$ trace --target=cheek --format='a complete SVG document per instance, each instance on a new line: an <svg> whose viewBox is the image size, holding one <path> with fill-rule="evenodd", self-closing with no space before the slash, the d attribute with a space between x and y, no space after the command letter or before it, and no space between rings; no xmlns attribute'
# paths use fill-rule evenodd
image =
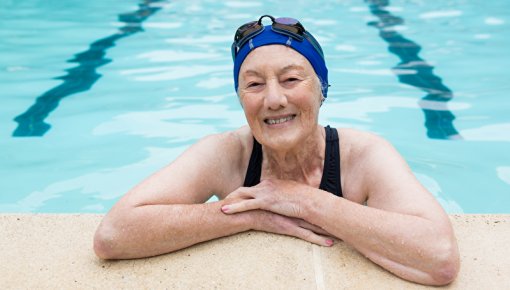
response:
<svg viewBox="0 0 510 290"><path fill-rule="evenodd" d="M306 108L304 111L305 116L306 114L306 119L307 121L314 120L317 118L318 112L318 107L314 104L316 103L308 103Z"/></svg>
<svg viewBox="0 0 510 290"><path fill-rule="evenodd" d="M309 88L308 92L310 92L308 94L304 94L299 97L296 101L299 102L299 106L304 109L303 110L305 113L313 115L317 115L320 107L320 92L318 92L314 89Z"/></svg>
<svg viewBox="0 0 510 290"><path fill-rule="evenodd" d="M242 107L245 114L246 118L249 121L255 119L258 111L258 105L255 98L251 98L244 96L246 97L240 97L240 103Z"/></svg>

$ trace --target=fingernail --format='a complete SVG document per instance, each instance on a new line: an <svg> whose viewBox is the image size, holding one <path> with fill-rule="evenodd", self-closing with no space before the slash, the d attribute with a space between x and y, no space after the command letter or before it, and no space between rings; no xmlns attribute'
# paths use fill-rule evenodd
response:
<svg viewBox="0 0 510 290"><path fill-rule="evenodd" d="M228 205L225 205L221 207L222 212L228 212L229 210L229 209Z"/></svg>
<svg viewBox="0 0 510 290"><path fill-rule="evenodd" d="M327 238L326 243L328 246L332 246L334 243L334 241L330 239L328 239Z"/></svg>

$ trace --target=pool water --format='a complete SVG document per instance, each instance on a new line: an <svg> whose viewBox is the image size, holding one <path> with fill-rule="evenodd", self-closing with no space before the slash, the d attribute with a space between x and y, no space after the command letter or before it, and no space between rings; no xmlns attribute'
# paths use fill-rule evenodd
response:
<svg viewBox="0 0 510 290"><path fill-rule="evenodd" d="M236 27L263 14L296 17L317 37L325 52L332 84L327 100L321 109L320 123L338 127L349 127L372 131L391 141L405 158L418 178L450 213L510 213L510 103L506 98L510 91L509 58L506 53L510 47L510 1L323 1L318 4L311 1L69 1L3 0L0 12L0 92L3 98L0 113L0 212L106 212L126 191L144 178L173 160L190 145L205 135L234 129L245 124L243 113L233 89L230 46Z"/></svg>

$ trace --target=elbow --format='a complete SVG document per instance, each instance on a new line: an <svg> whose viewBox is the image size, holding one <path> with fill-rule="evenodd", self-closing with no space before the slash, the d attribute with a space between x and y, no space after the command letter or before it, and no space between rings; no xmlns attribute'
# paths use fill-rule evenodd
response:
<svg viewBox="0 0 510 290"><path fill-rule="evenodd" d="M441 286L447 285L454 281L459 271L459 263L455 261L447 261L442 263L438 269L435 269L434 274L433 272L432 277L434 281L434 285Z"/></svg>
<svg viewBox="0 0 510 290"><path fill-rule="evenodd" d="M455 241L445 242L441 248L434 254L435 262L434 264L435 266L431 274L433 280L433 284L439 286L447 285L454 281L457 276L460 269L460 260L459 253L457 245Z"/></svg>
<svg viewBox="0 0 510 290"><path fill-rule="evenodd" d="M116 241L115 243L114 235L111 231L105 230L101 224L94 235L93 244L93 249L97 257L104 260L117 259L119 258L117 252Z"/></svg>

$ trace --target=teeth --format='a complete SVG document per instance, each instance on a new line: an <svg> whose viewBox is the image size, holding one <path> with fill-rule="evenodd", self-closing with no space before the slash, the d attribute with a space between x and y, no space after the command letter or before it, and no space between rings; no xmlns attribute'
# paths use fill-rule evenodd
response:
<svg viewBox="0 0 510 290"><path fill-rule="evenodd" d="M267 123L271 125L273 124L277 124L285 122L293 119L295 117L293 116L288 116L288 117L277 119L269 119L268 118Z"/></svg>

